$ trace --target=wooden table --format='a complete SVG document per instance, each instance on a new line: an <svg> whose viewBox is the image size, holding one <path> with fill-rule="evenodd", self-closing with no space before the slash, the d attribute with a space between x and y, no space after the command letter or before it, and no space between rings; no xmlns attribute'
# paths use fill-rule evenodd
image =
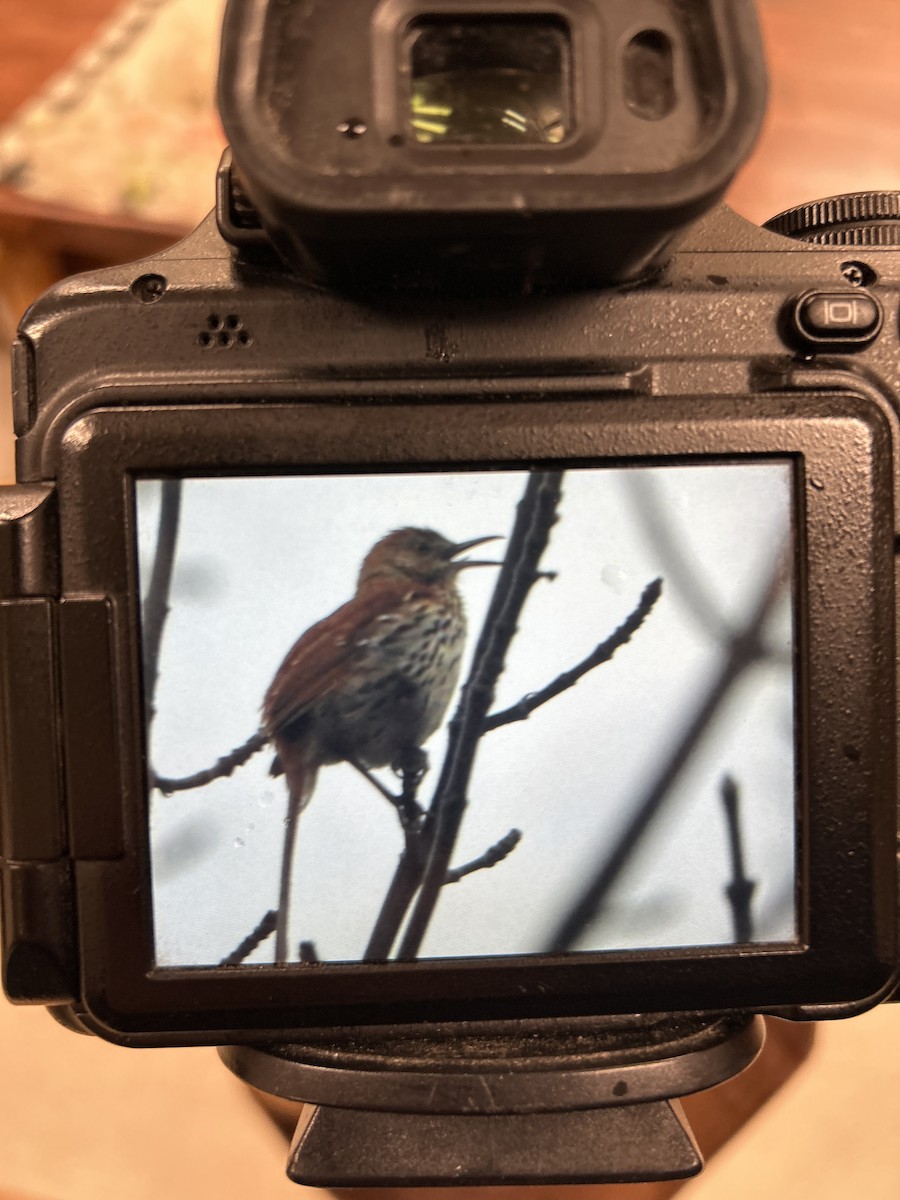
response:
<svg viewBox="0 0 900 1200"><path fill-rule="evenodd" d="M151 225L124 214L118 218L81 211L76 204L66 206L44 203L28 197L10 187L0 185L0 298L9 313L17 315L41 292L59 279L82 269L140 258L171 244L186 231L178 225ZM121 4L119 0L0 0L0 126L4 123L95 37L100 27Z"/></svg>

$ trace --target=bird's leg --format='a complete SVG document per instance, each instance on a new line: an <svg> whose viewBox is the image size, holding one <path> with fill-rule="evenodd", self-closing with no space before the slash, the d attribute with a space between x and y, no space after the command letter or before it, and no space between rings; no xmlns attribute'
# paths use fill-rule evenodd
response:
<svg viewBox="0 0 900 1200"><path fill-rule="evenodd" d="M352 758L345 760L358 771L395 809L399 815L402 827L406 829L413 825L423 814L423 810L419 807L415 800L415 790L421 777L420 773L415 779L411 793L407 785L407 774L403 775L404 786L401 795L396 795L387 787L360 761Z"/></svg>
<svg viewBox="0 0 900 1200"><path fill-rule="evenodd" d="M378 791L396 808L399 803L399 798L393 793L362 763L358 760L349 757L345 760L355 769Z"/></svg>
<svg viewBox="0 0 900 1200"><path fill-rule="evenodd" d="M391 766L393 771L402 778L402 792L398 797L387 787L359 760L348 756L345 760L358 771L376 790L380 792L397 811L404 829L412 828L425 812L417 802L416 795L421 781L428 769L428 757L426 752L419 747L412 746L404 749Z"/></svg>
<svg viewBox="0 0 900 1200"><path fill-rule="evenodd" d="M417 793L422 780L429 767L428 755L420 746L405 747L392 764L392 770L402 778L402 791L398 808L405 827L410 827L424 816L424 811L417 801Z"/></svg>

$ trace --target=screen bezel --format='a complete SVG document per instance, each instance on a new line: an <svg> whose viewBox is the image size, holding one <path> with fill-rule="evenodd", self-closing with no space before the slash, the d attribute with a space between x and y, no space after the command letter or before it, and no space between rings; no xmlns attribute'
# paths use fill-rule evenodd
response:
<svg viewBox="0 0 900 1200"><path fill-rule="evenodd" d="M59 473L63 596L103 598L108 605L117 728L109 731L118 757L122 802L91 809L90 787L70 778L70 826L108 825L102 853L83 853L75 864L85 1007L105 1032L189 1041L234 1041L319 1026L790 1006L857 1002L885 988L894 967L894 918L893 495L890 433L884 416L869 400L850 394L792 397L626 399L568 394L514 401L433 395L432 402L306 397L301 405L273 395L272 403L159 407L145 391L141 408L115 409L116 395L107 389L103 408L74 420L61 442ZM797 525L796 560L798 831L798 942L486 960L428 960L418 963L321 964L314 967L154 968L132 479L149 476L489 466L709 462L774 457L795 461Z"/></svg>

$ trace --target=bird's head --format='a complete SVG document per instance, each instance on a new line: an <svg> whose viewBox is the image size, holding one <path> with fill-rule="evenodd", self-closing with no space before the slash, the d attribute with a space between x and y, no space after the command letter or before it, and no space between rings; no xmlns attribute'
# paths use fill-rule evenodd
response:
<svg viewBox="0 0 900 1200"><path fill-rule="evenodd" d="M390 533L378 541L363 561L359 579L360 584L372 578L390 578L403 577L416 581L432 583L452 581L461 570L474 566L499 565L496 561L459 559L459 555L478 545L496 539L499 535L480 537L459 543L452 542L434 530L408 527Z"/></svg>

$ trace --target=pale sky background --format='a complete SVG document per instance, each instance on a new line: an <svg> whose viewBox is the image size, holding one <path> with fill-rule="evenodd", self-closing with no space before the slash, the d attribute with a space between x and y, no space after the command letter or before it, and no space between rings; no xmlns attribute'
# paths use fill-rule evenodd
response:
<svg viewBox="0 0 900 1200"><path fill-rule="evenodd" d="M721 625L745 621L774 570L792 529L790 468L786 461L696 466L570 470L543 567L559 574L531 592L494 706L510 705L582 659L632 612L645 585L660 574L666 581L662 597L643 628L613 658L524 722L487 734L480 745L455 862L469 862L515 827L524 837L507 861L444 889L422 955L444 957L538 952L597 868L700 704L721 662ZM172 778L202 769L244 741L259 725L261 700L283 656L302 631L351 597L362 557L384 533L409 524L434 528L454 541L509 532L526 479L524 472L490 472L197 479L186 481L170 613L162 650L151 756L155 771ZM738 684L611 896L610 903L578 948L614 950L731 943L733 919L723 894L731 873L719 783L728 772L740 786L747 873L755 881L754 938L778 943L795 939L795 784L790 605L786 596L766 632L777 657L751 669ZM151 850L157 960L160 966L215 964L230 953L277 902L286 795L283 779L271 779L268 749L229 778L190 792L151 797ZM290 931L293 946L310 939L322 961L353 960L361 956L403 846L395 811L354 770L340 764L324 769L299 827ZM461 575L472 650L498 572L485 567ZM156 543L160 484L137 483L141 562L145 580ZM707 610L686 599L670 556L648 532L647 510L664 522L665 538L695 578ZM428 800L443 755L444 732L427 744L432 766L420 796ZM249 961L272 962L271 937Z"/></svg>

